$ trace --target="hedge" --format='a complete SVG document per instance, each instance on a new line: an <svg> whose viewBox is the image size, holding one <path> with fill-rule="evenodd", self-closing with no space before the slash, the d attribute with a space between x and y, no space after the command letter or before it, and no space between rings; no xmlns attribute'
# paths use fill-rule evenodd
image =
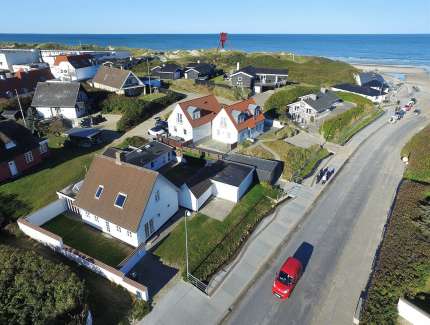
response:
<svg viewBox="0 0 430 325"><path fill-rule="evenodd" d="M409 299L414 299L421 291L430 275L430 239L428 233L430 229L430 197L424 198L425 193L430 190L430 186L409 181L404 181L400 188L381 248L375 271L371 278L369 289L359 324L397 324L397 303L399 298L403 296ZM423 208L427 206L427 214ZM425 307L429 311L428 303Z"/></svg>
<svg viewBox="0 0 430 325"><path fill-rule="evenodd" d="M168 106L186 97L183 94L171 91L167 91L166 96L154 100L150 102L147 102L141 99L126 97L121 97L122 101L116 99L110 102L109 107L113 109L121 108L123 114L121 118L117 123L117 131L124 132L132 128ZM123 105L129 103L131 105Z"/></svg>

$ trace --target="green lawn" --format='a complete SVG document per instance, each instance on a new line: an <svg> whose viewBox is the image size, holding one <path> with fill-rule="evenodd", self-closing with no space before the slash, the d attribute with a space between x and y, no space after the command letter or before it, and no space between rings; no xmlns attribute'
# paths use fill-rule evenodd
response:
<svg viewBox="0 0 430 325"><path fill-rule="evenodd" d="M412 180L430 183L430 125L429 125L414 136L405 146L402 150L402 156L409 156L409 163L407 167L405 172L404 177Z"/></svg>
<svg viewBox="0 0 430 325"><path fill-rule="evenodd" d="M16 219L42 207L56 199L56 191L60 190L70 184L83 178L93 159L96 149L64 148L61 147L62 140L56 136L49 139L49 146L51 150L51 157L34 169L30 171L28 175L24 175L17 179L6 183L0 186L0 196L9 196L14 198L16 208L9 217Z"/></svg>
<svg viewBox="0 0 430 325"><path fill-rule="evenodd" d="M356 104L356 107L350 109L344 112L324 121L320 128L320 132L324 137L328 141L340 144L344 144L350 140L352 136L384 114L384 111L377 108L375 106L371 101L361 96L354 94L342 92L336 92L337 96L346 102L350 102Z"/></svg>
<svg viewBox="0 0 430 325"><path fill-rule="evenodd" d="M70 246L113 267L115 267L126 257L133 251L133 248L115 239L105 237L103 233L65 214L61 214L42 226L44 228L62 237L65 244Z"/></svg>
<svg viewBox="0 0 430 325"><path fill-rule="evenodd" d="M253 187L241 200L234 208L226 218L221 222L199 213L193 216L188 223L190 270L194 275L203 280L208 281L215 272L232 258L261 219L269 212L272 207L272 203L266 196L276 197L277 191L268 186L258 184ZM182 220L172 232L155 250L155 254L161 257L162 260L172 266L184 270L185 260L185 250L184 223Z"/></svg>
<svg viewBox="0 0 430 325"><path fill-rule="evenodd" d="M140 96L141 99L145 101L152 101L157 99L162 98L166 96L164 93L151 93L153 94L149 94Z"/></svg>

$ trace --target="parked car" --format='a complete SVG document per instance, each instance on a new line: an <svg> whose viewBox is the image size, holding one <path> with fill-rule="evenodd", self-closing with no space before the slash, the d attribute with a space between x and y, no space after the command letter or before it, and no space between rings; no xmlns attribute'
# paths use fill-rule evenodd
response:
<svg viewBox="0 0 430 325"><path fill-rule="evenodd" d="M297 259L293 257L289 257L282 266L280 270L276 275L273 283L272 290L272 294L280 299L284 300L289 298L297 283L301 276L303 271L303 267L301 262Z"/></svg>
<svg viewBox="0 0 430 325"><path fill-rule="evenodd" d="M148 134L154 136L161 135L166 133L166 131L163 127L159 126L154 126L154 127L148 130Z"/></svg>

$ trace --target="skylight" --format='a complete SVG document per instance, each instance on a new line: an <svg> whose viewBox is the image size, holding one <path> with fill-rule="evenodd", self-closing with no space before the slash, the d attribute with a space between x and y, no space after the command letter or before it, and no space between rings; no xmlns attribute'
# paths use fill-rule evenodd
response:
<svg viewBox="0 0 430 325"><path fill-rule="evenodd" d="M119 208L123 208L127 198L127 195L122 193L118 193L118 194L115 200L114 206L118 207Z"/></svg>
<svg viewBox="0 0 430 325"><path fill-rule="evenodd" d="M96 199L99 199L103 192L104 187L102 186L104 185L99 185L96 191L95 196Z"/></svg>

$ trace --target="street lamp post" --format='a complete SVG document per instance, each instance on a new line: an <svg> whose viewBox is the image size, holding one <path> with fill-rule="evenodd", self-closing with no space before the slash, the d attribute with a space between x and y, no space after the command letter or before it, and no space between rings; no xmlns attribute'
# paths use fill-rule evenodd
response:
<svg viewBox="0 0 430 325"><path fill-rule="evenodd" d="M188 218L191 214L190 211L186 210L184 215L185 223L184 221L185 227L185 245L186 263L186 271L187 279L188 281L189 270L188 253L188 242L187 225L187 216Z"/></svg>

